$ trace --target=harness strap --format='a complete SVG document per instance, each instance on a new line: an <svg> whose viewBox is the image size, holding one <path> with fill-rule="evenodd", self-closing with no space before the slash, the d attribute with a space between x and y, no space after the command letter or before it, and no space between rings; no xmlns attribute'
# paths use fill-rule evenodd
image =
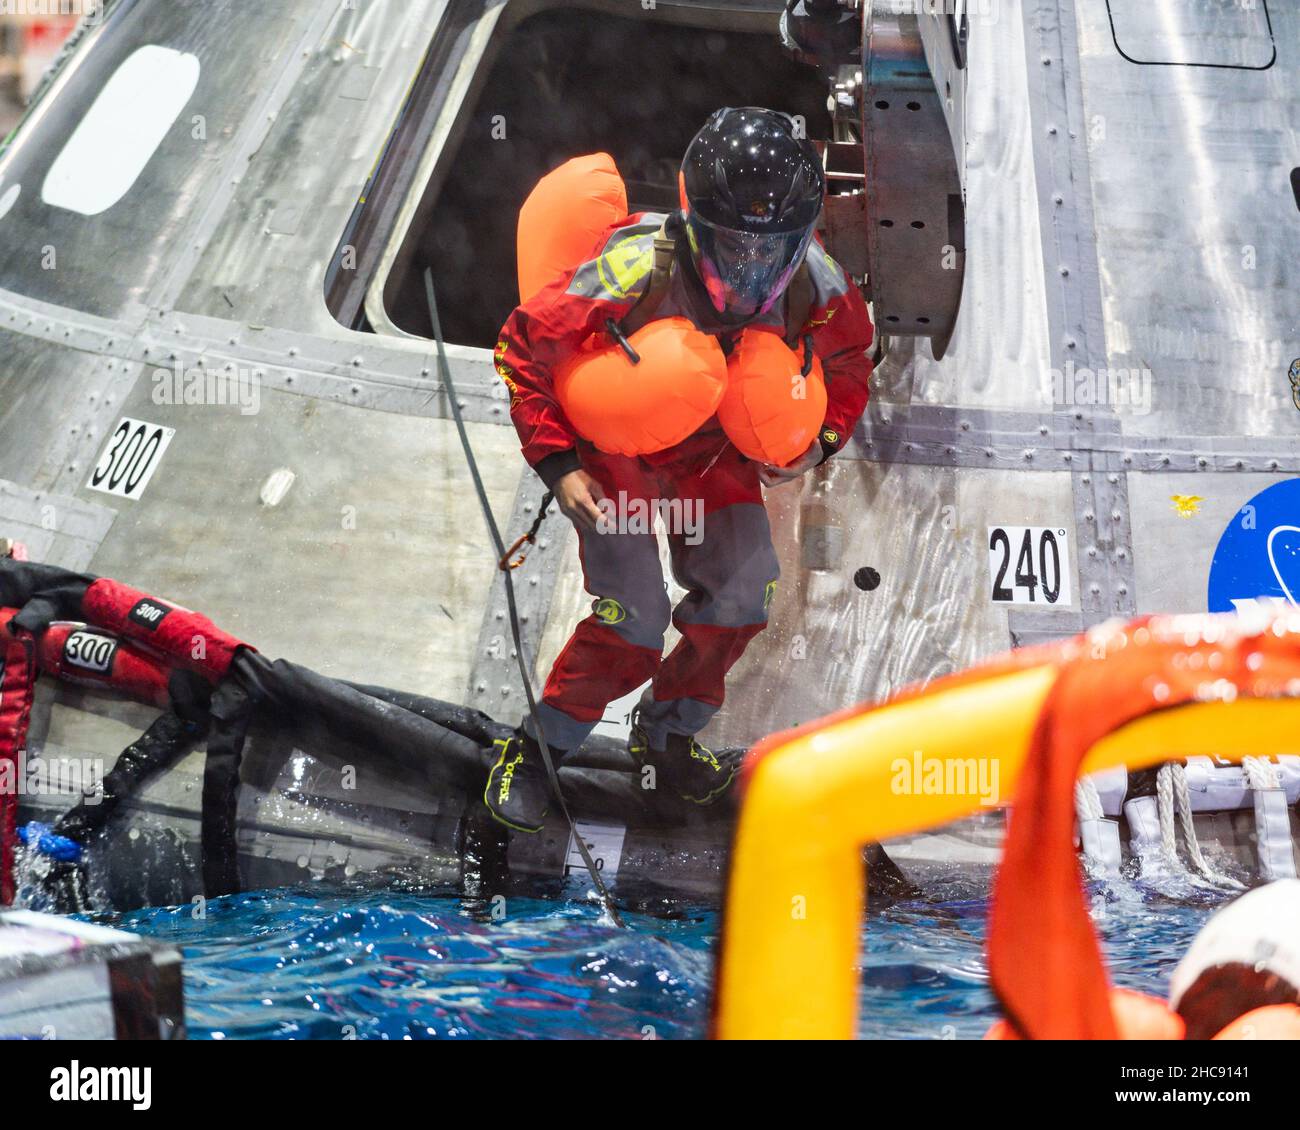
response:
<svg viewBox="0 0 1300 1130"><path fill-rule="evenodd" d="M113 580L99 579L91 585L82 602L85 616L93 623L134 641L215 682L225 677L236 654L242 649L256 650L219 628L208 618Z"/></svg>
<svg viewBox="0 0 1300 1130"><path fill-rule="evenodd" d="M626 338L653 321L668 291L671 282L676 250L676 241L667 235L667 218L653 239L653 265L650 280L643 295L623 320L620 327L622 335Z"/></svg>
<svg viewBox="0 0 1300 1130"><path fill-rule="evenodd" d="M254 700L235 679L225 679L215 689L211 703L211 728L208 740L203 781L201 819L201 850L204 894L211 899L240 891L236 836L236 829L240 767L245 741L255 708Z"/></svg>
<svg viewBox="0 0 1300 1130"><path fill-rule="evenodd" d="M55 833L85 846L92 837L106 826L124 800L136 794L150 778L174 764L192 747L201 735L175 712L168 710L158 716L148 729L121 753L103 780L101 794L92 802L84 799L58 820L54 828Z"/></svg>
<svg viewBox="0 0 1300 1130"><path fill-rule="evenodd" d="M804 336L804 331L811 313L814 295L811 273L806 256L787 289L787 343L793 347L800 337Z"/></svg>
<svg viewBox="0 0 1300 1130"><path fill-rule="evenodd" d="M657 282L664 283L670 278L675 257L676 241L666 234L667 222L666 220L654 237L653 245L654 249L654 262L652 274L652 283Z"/></svg>

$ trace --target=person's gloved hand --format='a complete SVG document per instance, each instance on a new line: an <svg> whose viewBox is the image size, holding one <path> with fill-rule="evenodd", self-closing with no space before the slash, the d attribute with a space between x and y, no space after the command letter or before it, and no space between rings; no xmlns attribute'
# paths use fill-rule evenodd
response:
<svg viewBox="0 0 1300 1130"><path fill-rule="evenodd" d="M595 531L603 515L598 505L606 496L595 478L580 468L564 476L555 483L554 490L555 499L563 513L579 529Z"/></svg>
<svg viewBox="0 0 1300 1130"><path fill-rule="evenodd" d="M799 478L820 464L823 457L823 450L820 439L814 441L804 455L785 467L774 467L770 465L764 465L759 472L760 481L766 486L775 487Z"/></svg>
<svg viewBox="0 0 1300 1130"><path fill-rule="evenodd" d="M54 833L53 826L33 821L16 829L17 838L26 847L57 861L74 863L81 860L83 849L80 844L68 838Z"/></svg>

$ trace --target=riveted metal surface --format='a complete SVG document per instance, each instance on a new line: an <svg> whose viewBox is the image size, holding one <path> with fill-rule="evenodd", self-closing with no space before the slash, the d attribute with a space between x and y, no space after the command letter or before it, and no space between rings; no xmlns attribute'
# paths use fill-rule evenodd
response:
<svg viewBox="0 0 1300 1130"><path fill-rule="evenodd" d="M964 129L951 133L948 104L953 93L937 88L917 17L890 5L869 5L865 10L861 92L867 192L866 215L870 285L875 313L882 333L931 337L934 356L943 357L961 306L966 257L966 231L962 165L964 161ZM964 105L966 71L949 68L943 81L946 88L957 87L956 102Z"/></svg>
<svg viewBox="0 0 1300 1130"><path fill-rule="evenodd" d="M1043 243L1043 274L1046 279L1052 366L1048 379L1084 368L1095 372L1108 370L1099 270L1094 242L1095 220L1090 185L1093 172L1087 148L1073 0L1026 0L1024 7L1027 61ZM1080 569L1081 598L1087 622L1131 613L1135 601L1129 511L1124 475L1097 472L1091 458L1074 476L1075 527L1081 544ZM1092 403L1085 409L1059 415L1083 448L1120 432L1112 403ZM1053 382L1053 396L1065 384Z"/></svg>
<svg viewBox="0 0 1300 1130"><path fill-rule="evenodd" d="M470 705L512 725L523 720L527 710L509 619L505 576L498 568L491 579L465 700ZM534 680L545 678L546 670L538 670L536 662L568 544L577 542L568 520L553 506L533 545L526 545L515 555L526 554L525 564L511 573L526 666ZM501 531L507 547L529 530L537 518L546 487L529 471L522 474L507 526Z"/></svg>
<svg viewBox="0 0 1300 1130"><path fill-rule="evenodd" d="M86 570L113 523L115 512L103 505L53 493L32 490L0 479L0 536L25 544L31 559L79 572Z"/></svg>
<svg viewBox="0 0 1300 1130"><path fill-rule="evenodd" d="M1142 373L1151 387L1146 411L1124 416L1125 434L1157 439L1230 435L1274 438L1288 451L1300 429L1300 419L1287 370L1300 353L1300 219L1288 175L1300 162L1294 139L1300 127L1300 9L1294 4L1164 6L1158 26L1135 5L1125 5L1119 38L1137 23L1159 33L1172 58L1269 61L1272 52L1265 21L1281 50L1267 69L1139 65L1117 51L1104 5L1081 4L1077 13L1085 117L1079 124L1089 145L1096 242L1102 273L1106 340L1110 369Z"/></svg>

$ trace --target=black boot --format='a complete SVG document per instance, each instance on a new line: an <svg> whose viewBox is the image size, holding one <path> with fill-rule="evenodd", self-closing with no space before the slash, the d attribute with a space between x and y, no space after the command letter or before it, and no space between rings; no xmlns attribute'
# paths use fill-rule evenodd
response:
<svg viewBox="0 0 1300 1130"><path fill-rule="evenodd" d="M489 774L483 801L495 820L515 831L532 834L541 831L550 805L551 791L546 768L539 745L521 730L507 739L498 740L493 746L499 755ZM552 762L557 767L565 752L551 749Z"/></svg>
<svg viewBox="0 0 1300 1130"><path fill-rule="evenodd" d="M734 762L723 762L710 750L702 746L691 736L668 734L665 749L652 749L646 732L641 726L638 718L634 717L629 742L629 750L639 764L653 766L666 785L686 800L703 806L713 803L729 788L737 771Z"/></svg>

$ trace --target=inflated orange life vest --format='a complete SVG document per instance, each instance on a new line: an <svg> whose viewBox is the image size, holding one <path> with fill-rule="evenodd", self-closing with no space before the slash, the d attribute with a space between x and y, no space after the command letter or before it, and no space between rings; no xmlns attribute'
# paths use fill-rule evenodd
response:
<svg viewBox="0 0 1300 1130"><path fill-rule="evenodd" d="M630 456L651 454L676 445L702 427L715 413L728 437L743 454L761 462L783 466L806 453L824 421L827 397L821 361L810 355L808 364L771 329L747 328L729 360L716 339L696 328L687 318L673 317L649 322L627 339L639 359L635 363L622 346L599 334L554 374L557 399L576 432L605 452ZM548 284L565 277L599 249L600 236L627 216L626 188L611 156L600 153L572 159L542 178L519 212L518 271L521 300L527 302Z"/></svg>
<svg viewBox="0 0 1300 1130"><path fill-rule="evenodd" d="M694 433L716 412L727 388L727 367L719 344L685 318L675 317L651 321L628 338L628 344L642 360L635 365L620 346L587 348L555 372L556 395L574 428L604 452L629 456L648 454L672 447Z"/></svg>
<svg viewBox="0 0 1300 1130"><path fill-rule="evenodd" d="M517 266L521 303L528 303L543 287L571 272L591 254L602 233L627 216L628 204L625 185L610 154L599 153L572 159L540 180L521 208L518 225Z"/></svg>
<svg viewBox="0 0 1300 1130"><path fill-rule="evenodd" d="M824 422L828 400L821 360L805 345L806 359L791 350L777 331L755 327L745 330L727 362L729 385L716 414L731 442L748 458L781 467L806 454Z"/></svg>

